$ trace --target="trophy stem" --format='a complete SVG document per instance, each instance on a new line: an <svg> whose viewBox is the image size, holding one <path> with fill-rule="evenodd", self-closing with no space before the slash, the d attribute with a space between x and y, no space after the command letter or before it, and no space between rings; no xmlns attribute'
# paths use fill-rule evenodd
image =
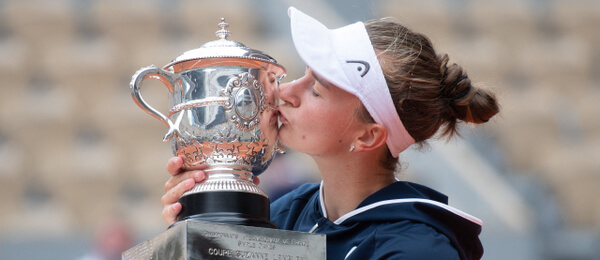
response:
<svg viewBox="0 0 600 260"><path fill-rule="evenodd" d="M261 188L260 188L252 182L253 175L250 171L246 170L230 168L218 168L212 167L203 171L208 175L206 180L202 183L198 183L190 190L183 194L183 197L194 193L211 192L229 191L251 193L257 194L264 197L268 197Z"/></svg>
<svg viewBox="0 0 600 260"><path fill-rule="evenodd" d="M264 196L252 193L229 191L222 191L216 192L200 192L188 194L181 197L179 201L183 206L181 211L177 218L178 223L187 220L194 220L214 222L239 225L263 227L276 228L278 227L269 221L270 207L270 202L268 198Z"/></svg>

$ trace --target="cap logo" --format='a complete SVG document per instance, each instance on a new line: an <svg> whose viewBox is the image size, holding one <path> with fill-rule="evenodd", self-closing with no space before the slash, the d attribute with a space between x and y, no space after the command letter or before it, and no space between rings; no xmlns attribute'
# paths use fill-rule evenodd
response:
<svg viewBox="0 0 600 260"><path fill-rule="evenodd" d="M350 63L354 63L361 64L362 66L359 65L357 68L357 71L362 73L361 74L360 76L363 77L367 74L370 68L370 66L368 62L359 60L348 60L345 62Z"/></svg>

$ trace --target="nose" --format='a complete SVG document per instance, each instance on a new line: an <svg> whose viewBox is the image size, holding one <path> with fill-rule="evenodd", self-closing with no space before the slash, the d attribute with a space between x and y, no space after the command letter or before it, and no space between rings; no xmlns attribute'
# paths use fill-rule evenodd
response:
<svg viewBox="0 0 600 260"><path fill-rule="evenodd" d="M286 103L294 107L296 107L300 105L300 100L299 96L297 92L298 86L298 82L299 81L295 80L289 83L280 84L279 89L279 97L281 101L285 104Z"/></svg>

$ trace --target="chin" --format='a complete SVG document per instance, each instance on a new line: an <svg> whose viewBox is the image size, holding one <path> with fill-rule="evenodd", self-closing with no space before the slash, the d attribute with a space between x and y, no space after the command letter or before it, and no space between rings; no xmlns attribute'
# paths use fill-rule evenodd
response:
<svg viewBox="0 0 600 260"><path fill-rule="evenodd" d="M290 147L289 147L287 135L284 130L283 132L281 128L280 128L278 133L278 137L281 144L287 147L292 148Z"/></svg>
<svg viewBox="0 0 600 260"><path fill-rule="evenodd" d="M285 129L280 128L279 131L279 140L281 144L287 148L291 149L295 151L299 151L296 149L299 148L295 145L294 144L293 139L289 132L285 131Z"/></svg>

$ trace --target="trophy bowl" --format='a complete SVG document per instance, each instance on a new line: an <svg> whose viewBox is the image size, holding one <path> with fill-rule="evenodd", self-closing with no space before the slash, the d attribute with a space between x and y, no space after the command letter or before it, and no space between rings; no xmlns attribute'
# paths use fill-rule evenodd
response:
<svg viewBox="0 0 600 260"><path fill-rule="evenodd" d="M168 131L162 141L171 143L173 153L178 156L184 156L184 168L190 169L199 164L207 164L207 179L184 194L179 200L183 206L177 222L189 219L254 226L275 227L269 220L269 197L251 180L267 168L275 155L283 150L278 140L277 106L279 101L276 90L287 70L268 54L247 47L241 43L226 39L230 34L227 23L222 19L216 34L220 39L206 43L200 47L183 53L161 69L153 65L139 70L133 75L130 85L133 99L139 107L162 122L168 127ZM169 111L165 115L145 102L141 93L142 85L146 79L160 80L169 90Z"/></svg>

